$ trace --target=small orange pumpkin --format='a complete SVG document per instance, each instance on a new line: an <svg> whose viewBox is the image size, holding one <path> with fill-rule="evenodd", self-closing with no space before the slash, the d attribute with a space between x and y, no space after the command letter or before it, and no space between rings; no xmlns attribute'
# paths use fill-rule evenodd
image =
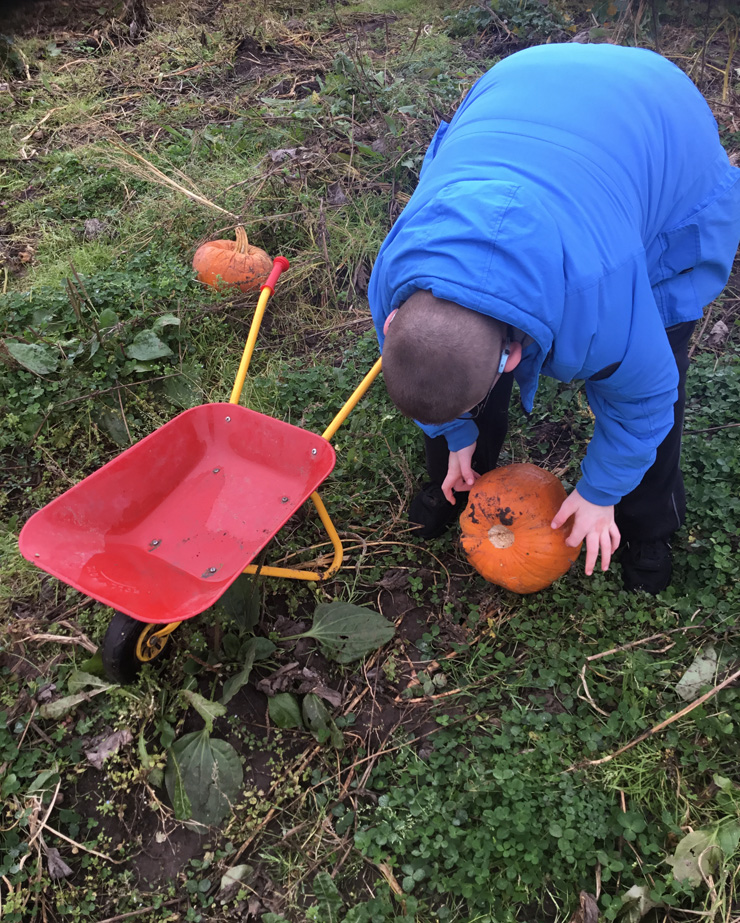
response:
<svg viewBox="0 0 740 923"><path fill-rule="evenodd" d="M197 273L198 280L219 290L238 288L243 292L248 292L258 288L265 283L274 264L266 252L249 244L246 232L242 226L237 226L236 231L236 241L224 240L211 241L202 245L196 250L193 260L193 268Z"/></svg>
<svg viewBox="0 0 740 923"><path fill-rule="evenodd" d="M572 528L570 523L554 531L550 524L566 497L566 492L559 480L552 474L531 464L516 464L491 471L479 478L471 489L467 506L460 518L463 548L470 563L488 581L520 594L532 593L545 588L568 571L580 552L581 545L573 549L564 543Z"/></svg>

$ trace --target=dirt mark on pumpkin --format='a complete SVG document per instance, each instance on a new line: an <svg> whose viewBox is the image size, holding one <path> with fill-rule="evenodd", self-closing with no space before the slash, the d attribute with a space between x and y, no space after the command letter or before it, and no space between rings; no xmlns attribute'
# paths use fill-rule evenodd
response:
<svg viewBox="0 0 740 923"><path fill-rule="evenodd" d="M513 512L509 506L505 508L501 508L497 511L497 515L499 520L501 524L505 526L509 526L513 524L514 520L514 516Z"/></svg>
<svg viewBox="0 0 740 923"><path fill-rule="evenodd" d="M480 524L480 521L476 515L476 508L475 504L471 502L468 505L467 509L469 513L470 521L475 524Z"/></svg>

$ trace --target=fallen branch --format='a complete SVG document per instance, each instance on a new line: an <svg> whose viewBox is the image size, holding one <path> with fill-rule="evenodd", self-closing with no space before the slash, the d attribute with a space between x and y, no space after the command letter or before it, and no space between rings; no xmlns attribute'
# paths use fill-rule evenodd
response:
<svg viewBox="0 0 740 923"><path fill-rule="evenodd" d="M681 633L703 627L702 623L695 625L684 626L655 634L633 641L587 657L580 671L580 678L585 694L585 698L578 693L578 697L587 702L598 712L605 717L609 718L609 713L597 706L591 695L586 678L586 670L591 662L602 659L608 656L640 646L661 638L667 638L669 634ZM663 653L676 643L672 642L668 647L662 649L659 653ZM696 616L700 610L698 609L692 618Z"/></svg>
<svg viewBox="0 0 740 923"><path fill-rule="evenodd" d="M99 923L115 923L161 909L163 907L168 907L178 905L182 902L183 898L174 898L156 907L152 905L104 919L96 922Z"/></svg>
<svg viewBox="0 0 740 923"><path fill-rule="evenodd" d="M126 859L120 860L116 860L106 854L100 852L89 848L69 837L54 828L50 827L46 822L42 822L39 828L39 832L43 830L47 831L53 836L60 838L74 847L104 860L105 861L115 865L125 864L128 860Z"/></svg>
<svg viewBox="0 0 740 923"><path fill-rule="evenodd" d="M60 111L63 107L55 107L50 110L34 127L28 134L21 139L21 144L22 144L31 139L36 131L38 131L43 124L47 121L54 112Z"/></svg>
<svg viewBox="0 0 740 923"><path fill-rule="evenodd" d="M85 637L73 637L44 633L36 633L23 640L28 642L37 641L70 645L78 645L94 655L99 648L95 644Z"/></svg>
<svg viewBox="0 0 740 923"><path fill-rule="evenodd" d="M569 772L589 766L603 765L660 732L670 725L686 715L713 697L729 685L740 678L740 670L737 670L722 682L678 712L653 727L639 736L629 743L605 757L595 760L590 760L572 765L565 771Z"/></svg>
<svg viewBox="0 0 740 923"><path fill-rule="evenodd" d="M684 435L702 434L719 431L724 429L736 427L740 426L740 422L733 422L727 424L696 430L688 430L684 432Z"/></svg>

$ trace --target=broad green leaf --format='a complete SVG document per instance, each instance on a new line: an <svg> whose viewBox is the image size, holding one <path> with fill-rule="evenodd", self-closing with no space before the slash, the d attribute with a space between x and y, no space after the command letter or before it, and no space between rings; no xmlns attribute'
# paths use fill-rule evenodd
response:
<svg viewBox="0 0 740 923"><path fill-rule="evenodd" d="M165 326L180 325L180 319L176 316L172 314L165 314L156 318L153 323L152 328L154 331L158 331L164 328Z"/></svg>
<svg viewBox="0 0 740 923"><path fill-rule="evenodd" d="M734 855L740 843L740 821L734 818L728 818L717 823L717 843L721 850L724 858L727 859Z"/></svg>
<svg viewBox="0 0 740 923"><path fill-rule="evenodd" d="M39 710L41 717L49 719L57 719L63 717L83 702L88 701L91 695L85 691L74 695L63 697L55 701L42 705Z"/></svg>
<svg viewBox="0 0 740 923"><path fill-rule="evenodd" d="M17 792L20 790L20 781L15 773L7 773L0 783L0 797L4 799Z"/></svg>
<svg viewBox="0 0 740 923"><path fill-rule="evenodd" d="M248 681L254 665L256 645L252 644L252 646L248 647L244 665L241 671L227 680L224 684L223 692L220 701L225 706ZM254 642L257 639L249 639Z"/></svg>
<svg viewBox="0 0 740 923"><path fill-rule="evenodd" d="M148 769L151 767L152 763L151 759L147 751L142 729L141 728L138 738L138 753L141 764L144 769Z"/></svg>
<svg viewBox="0 0 740 923"><path fill-rule="evenodd" d="M252 666L250 665L228 679L224 683L222 695L220 701L223 705L227 705L240 690L244 686L248 683L252 670Z"/></svg>
<svg viewBox="0 0 740 923"><path fill-rule="evenodd" d="M310 693L304 696L302 707L303 716L305 723L309 730L315 733L322 730L328 730L329 723L332 718L329 711L319 696L314 693Z"/></svg>
<svg viewBox="0 0 740 923"><path fill-rule="evenodd" d="M98 320L98 325L101 330L115 326L118 322L119 318L116 312L109 308L105 308L100 314Z"/></svg>
<svg viewBox="0 0 740 923"><path fill-rule="evenodd" d="M312 692L303 697L302 708L303 722L320 743L330 742L337 749L341 749L344 745L344 739L343 735L336 725L328 709L321 698Z"/></svg>
<svg viewBox="0 0 740 923"><path fill-rule="evenodd" d="M171 356L173 351L151 330L146 330L138 332L132 342L126 349L125 352L128 357L135 360L144 361Z"/></svg>
<svg viewBox="0 0 740 923"><path fill-rule="evenodd" d="M8 352L18 363L29 371L40 376L51 374L58 369L60 360L58 351L49 346L40 344L25 344L10 340L5 340L5 346Z"/></svg>
<svg viewBox="0 0 740 923"><path fill-rule="evenodd" d="M167 774L165 778L167 787L173 806L175 817L179 820L189 820L192 816L192 807L184 785L182 773L177 759L170 750L167 769ZM170 772L170 767L172 771L171 779L172 777L171 789L168 777Z"/></svg>
<svg viewBox="0 0 740 923"><path fill-rule="evenodd" d="M255 663L270 658L277 648L276 644L267 638L258 636L252 639L255 643Z"/></svg>
<svg viewBox="0 0 740 923"><path fill-rule="evenodd" d="M253 575L249 594L246 601L246 606L242 617L239 621L240 626L248 631L253 630L259 622L262 598L262 585L258 576Z"/></svg>
<svg viewBox="0 0 740 923"><path fill-rule="evenodd" d="M101 678L105 676L105 671L102 660L102 648L98 648L98 651L89 658L81 663L80 670Z"/></svg>
<svg viewBox="0 0 740 923"><path fill-rule="evenodd" d="M171 724L163 718L161 718L158 727L160 734L160 745L165 749L169 749L175 738L175 731Z"/></svg>
<svg viewBox="0 0 740 923"><path fill-rule="evenodd" d="M112 688L113 685L105 679L91 673L75 670L70 675L67 681L67 686L69 693L73 694L85 689L96 689L103 690Z"/></svg>
<svg viewBox="0 0 740 923"><path fill-rule="evenodd" d="M302 636L316 639L326 655L340 663L345 664L361 659L365 654L382 646L392 639L395 630L393 625L377 612L345 602L333 602L317 606L312 627Z"/></svg>
<svg viewBox="0 0 740 923"><path fill-rule="evenodd" d="M95 416L96 421L107 434L120 446L126 445L130 445L131 440L122 415L118 410L108 408L104 408L98 412Z"/></svg>
<svg viewBox="0 0 740 923"><path fill-rule="evenodd" d="M188 409L198 404L202 401L202 391L185 375L176 375L165 380L163 388L164 393L168 401L174 406L183 409Z"/></svg>
<svg viewBox="0 0 740 923"><path fill-rule="evenodd" d="M675 880L682 882L687 882L696 887L702 883L703 879L702 870L705 875L712 874L716 867L721 856L721 851L717 843L717 826L701 828L688 834L680 840L673 855L666 858L665 862L671 866Z"/></svg>
<svg viewBox="0 0 740 923"><path fill-rule="evenodd" d="M190 690L181 690L181 694L203 719L206 725L206 729L210 734L213 730L213 722L215 718L221 717L226 714L226 707L220 703L207 699L198 693Z"/></svg>
<svg viewBox="0 0 740 923"><path fill-rule="evenodd" d="M356 147L358 151L367 156L377 159L383 159L383 154L375 150L371 147L363 144L357 143Z"/></svg>
<svg viewBox="0 0 740 923"><path fill-rule="evenodd" d="M675 688L676 693L685 701L691 701L699 696L703 687L713 687L718 665L718 656L715 649L710 645L698 653L691 665L678 682Z"/></svg>
<svg viewBox="0 0 740 923"><path fill-rule="evenodd" d="M722 792L730 793L734 791L735 787L731 780L728 778L715 773L713 776L713 781Z"/></svg>
<svg viewBox="0 0 740 923"><path fill-rule="evenodd" d="M233 804L237 799L243 783L243 769L238 754L228 742L211 738L207 729L185 735L176 741L170 749L165 781L169 795L174 804L177 775L179 771L184 792L190 803L192 819L203 825L217 825L227 817Z"/></svg>
<svg viewBox="0 0 740 923"><path fill-rule="evenodd" d="M339 911L343 902L336 885L327 871L319 871L316 875L313 884L314 897L316 897L322 923L338 923L339 917Z"/></svg>
<svg viewBox="0 0 740 923"><path fill-rule="evenodd" d="M238 635L228 632L221 638L221 645L225 658L231 661L239 661L239 655L240 645Z"/></svg>
<svg viewBox="0 0 740 923"><path fill-rule="evenodd" d="M268 704L268 710L270 719L275 726L282 729L303 726L303 722L301 716L301 709L295 697L289 693L280 693L269 699Z"/></svg>
<svg viewBox="0 0 740 923"><path fill-rule="evenodd" d="M53 790L59 780L59 774L56 769L41 771L36 778L29 786L26 790L26 794L29 795L39 792L43 792Z"/></svg>

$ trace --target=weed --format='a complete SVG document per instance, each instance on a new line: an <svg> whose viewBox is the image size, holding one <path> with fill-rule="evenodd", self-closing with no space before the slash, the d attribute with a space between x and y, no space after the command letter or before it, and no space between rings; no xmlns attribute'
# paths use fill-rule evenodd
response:
<svg viewBox="0 0 740 923"><path fill-rule="evenodd" d="M570 18L563 15L553 6L544 7L536 0L501 0L490 7L473 6L453 13L445 18L448 33L455 38L464 37L483 32L491 28L503 28L525 43L541 42L551 37L562 36L564 31L570 23Z"/></svg>

